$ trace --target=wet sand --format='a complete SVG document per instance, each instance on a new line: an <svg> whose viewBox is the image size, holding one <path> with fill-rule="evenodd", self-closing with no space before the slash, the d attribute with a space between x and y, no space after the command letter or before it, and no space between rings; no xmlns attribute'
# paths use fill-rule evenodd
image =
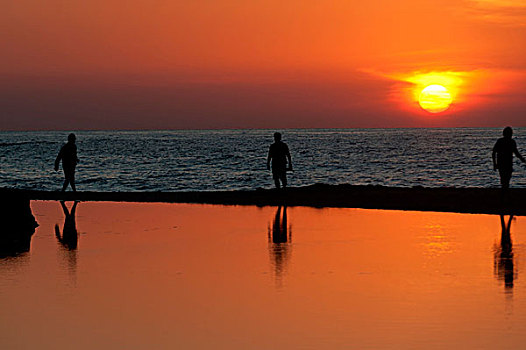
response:
<svg viewBox="0 0 526 350"><path fill-rule="evenodd" d="M92 201L137 202L193 203L210 204L271 206L282 205L316 207L316 208L329 207L410 210L486 214L505 214L526 215L526 188L511 189L504 201L499 188L426 188L422 187L400 188L376 186L331 185L317 184L310 186L290 188L285 190L261 189L242 191L167 192L87 192L67 193L43 191L7 189L0 189L2 197L11 196L28 198L32 200L69 200Z"/></svg>

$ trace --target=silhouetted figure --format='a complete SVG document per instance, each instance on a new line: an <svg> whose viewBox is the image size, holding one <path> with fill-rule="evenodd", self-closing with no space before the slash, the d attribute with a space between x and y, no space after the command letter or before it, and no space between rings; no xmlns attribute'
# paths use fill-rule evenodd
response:
<svg viewBox="0 0 526 350"><path fill-rule="evenodd" d="M495 273L498 279L504 281L505 288L509 289L513 288L514 284L515 275L513 255L513 250L510 230L513 217L511 214L506 225L504 215L500 215L501 227L501 237L500 244L495 251Z"/></svg>
<svg viewBox="0 0 526 350"><path fill-rule="evenodd" d="M66 248L70 250L75 250L77 247L78 239L78 235L76 227L76 222L75 217L78 201L75 201L70 212L67 208L64 201L60 201L65 217L62 234L61 233L58 225L55 225L55 233L56 237L61 244Z"/></svg>
<svg viewBox="0 0 526 350"><path fill-rule="evenodd" d="M269 249L275 274L276 282L279 287L282 283L282 276L285 270L286 265L291 253L290 247L291 231L288 225L287 214L287 206L283 207L283 212L281 206L279 206L276 212L272 225L269 229L269 242L270 244Z"/></svg>
<svg viewBox="0 0 526 350"><path fill-rule="evenodd" d="M287 144L281 141L281 134L278 132L274 133L274 138L275 142L270 146L268 154L267 163L267 169L270 170L271 168L271 162L272 164L272 173L276 188L280 189L280 180L284 189L287 185L286 170L292 170L291 156Z"/></svg>
<svg viewBox="0 0 526 350"><path fill-rule="evenodd" d="M518 151L516 143L514 139L512 139L513 131L509 126L503 129L503 137L498 139L493 148L492 155L494 169L499 171L501 186L504 194L508 190L513 170L513 153L524 163L524 159Z"/></svg>
<svg viewBox="0 0 526 350"><path fill-rule="evenodd" d="M75 181L75 170L76 166L79 161L77 154L77 148L75 143L76 139L75 134L71 133L68 137L68 142L64 145L62 147L55 161L55 171L58 171L60 161L62 161L62 165L65 177L65 179L62 190L64 193L69 183L73 191L76 192Z"/></svg>

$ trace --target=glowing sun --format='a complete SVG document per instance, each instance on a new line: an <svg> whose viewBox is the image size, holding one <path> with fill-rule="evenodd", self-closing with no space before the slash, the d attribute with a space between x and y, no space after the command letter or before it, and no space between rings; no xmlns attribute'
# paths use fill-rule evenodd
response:
<svg viewBox="0 0 526 350"><path fill-rule="evenodd" d="M450 93L444 86L440 85L433 84L426 87L421 91L419 98L419 103L422 108L427 111L431 113L439 113L444 111L448 109L452 102L452 97Z"/></svg>

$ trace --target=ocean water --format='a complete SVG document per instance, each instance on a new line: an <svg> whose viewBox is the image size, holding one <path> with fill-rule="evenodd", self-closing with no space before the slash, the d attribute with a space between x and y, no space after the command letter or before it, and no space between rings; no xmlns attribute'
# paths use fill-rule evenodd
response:
<svg viewBox="0 0 526 350"><path fill-rule="evenodd" d="M283 138L291 150L294 172L289 173L290 186L310 185L315 183L395 186L404 187L420 186L431 187L494 187L499 185L498 175L492 170L491 151L497 138L501 136L501 128L447 128L443 129L292 129L282 130ZM266 157L274 130L184 130L176 131L76 131L80 162L77 168L77 190L94 191L167 191L224 190L268 188L273 186L271 174L266 169ZM53 171L54 160L69 131L47 131L43 132L0 132L0 187L48 190L57 190L61 188L63 173ZM512 181L513 187L526 187L525 167L517 160ZM517 128L514 135L520 150L526 150L526 128Z"/></svg>

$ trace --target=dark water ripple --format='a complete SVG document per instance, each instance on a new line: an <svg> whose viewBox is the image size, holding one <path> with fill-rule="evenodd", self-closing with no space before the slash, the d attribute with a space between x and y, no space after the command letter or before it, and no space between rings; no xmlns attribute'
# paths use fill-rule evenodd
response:
<svg viewBox="0 0 526 350"><path fill-rule="evenodd" d="M368 185L446 187L492 187L498 185L498 177L492 169L491 148L501 133L500 129L478 128L456 129L366 129L284 130L284 139L291 149L295 171L288 176L292 186L307 185L320 182L334 184L346 183ZM266 170L266 154L274 131L264 130L232 130L186 131L83 131L77 133L80 163L78 167L77 180L79 189L97 191L156 191L250 189L272 186L271 174ZM56 190L61 187L62 173L53 171L53 161L68 132L0 132L0 186L33 189ZM512 186L526 187L525 167L517 163ZM515 137L521 150L526 154L526 128L515 129Z"/></svg>

